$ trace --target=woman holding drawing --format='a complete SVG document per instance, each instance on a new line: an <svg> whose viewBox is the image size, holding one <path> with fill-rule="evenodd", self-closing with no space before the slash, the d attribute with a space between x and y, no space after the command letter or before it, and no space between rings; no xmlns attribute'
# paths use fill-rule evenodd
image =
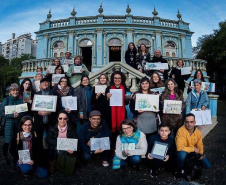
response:
<svg viewBox="0 0 226 185"><path fill-rule="evenodd" d="M178 89L182 91L184 91L185 85L185 80L187 80L190 76L190 74L186 75L181 75L181 70L184 66L184 61L181 59L180 58L177 62L177 66L172 69L170 74L169 77L174 79L178 85Z"/></svg>
<svg viewBox="0 0 226 185"><path fill-rule="evenodd" d="M38 140L37 138L37 134L32 129L33 125L33 121L31 117L27 116L25 116L21 118L19 126L19 132L17 133L17 137L16 141L17 143L16 147L17 151L17 165L21 170L24 174L30 174L34 169L35 174L40 178L45 178L48 176L47 167L47 160L45 160L42 154L42 150L43 150L42 146ZM25 155L30 159L28 160L25 159ZM28 150L27 152L25 151L20 151L23 150ZM23 152L25 154L19 154Z"/></svg>
<svg viewBox="0 0 226 185"><path fill-rule="evenodd" d="M140 50L139 53L137 53L136 59L138 67L137 67L140 72L145 73L149 76L149 71L146 70L146 63L149 62L150 62L150 53L148 51L148 49L147 49L145 44L141 44L140 46Z"/></svg>
<svg viewBox="0 0 226 185"><path fill-rule="evenodd" d="M157 129L156 117L157 117L156 113L151 111L149 111L135 110L135 108L136 96L139 94L154 94L149 90L150 88L150 82L148 78L147 77L143 77L140 81L140 86L138 91L133 94L129 105L131 112L132 112L137 123L137 127L146 135L147 139L152 135L156 133Z"/></svg>
<svg viewBox="0 0 226 185"><path fill-rule="evenodd" d="M82 56L79 55L74 58L74 65L71 65L69 69L68 70L67 75L70 79L70 83L73 85L74 84L80 80L82 76L88 76L89 74L89 72L87 68L82 62Z"/></svg>
<svg viewBox="0 0 226 185"><path fill-rule="evenodd" d="M54 71L54 74L65 74L64 71L63 67L60 65L56 66L56 67ZM51 83L51 86L53 87L58 84L52 83L52 74L47 74L46 76L47 80L48 78Z"/></svg>
<svg viewBox="0 0 226 185"><path fill-rule="evenodd" d="M55 170L55 162L57 159L60 160L60 158L66 156L71 157L71 158L73 162L71 165L74 165L75 163L76 158L75 156L75 152L71 150L61 151L63 150L56 150L57 146L57 138L66 138L77 139L76 131L71 127L70 123L68 123L68 113L65 111L63 110L59 112L58 117L58 123L56 124L52 127L51 128L49 132L48 142L49 144L49 157L50 173L53 174ZM58 169L61 170L63 169Z"/></svg>
<svg viewBox="0 0 226 185"><path fill-rule="evenodd" d="M25 78L21 83L20 88L19 96L23 101L23 102L27 103L28 108L28 112L25 114L32 117L33 115L32 111L31 111L33 96L34 98L34 91L31 80L29 78Z"/></svg>
<svg viewBox="0 0 226 185"><path fill-rule="evenodd" d="M3 154L4 162L8 165L10 165L10 162L8 156L8 149L13 157L15 156L15 141L16 135L18 128L18 124L20 119L24 114L25 113L20 113L14 112L11 110L14 108L10 108L9 112L13 112L8 114L5 110L6 106L16 105L21 104L23 104L23 102L19 97L19 87L16 83L12 83L9 89L9 97L5 98L2 103L1 106L1 111L2 123L4 127L3 149ZM16 163L15 157L14 159L14 163Z"/></svg>
<svg viewBox="0 0 226 185"><path fill-rule="evenodd" d="M108 103L106 100L106 96L105 91L107 89L104 89L105 87L109 86L109 82L108 78L106 74L101 74L99 78L97 79L99 80L97 84L93 88L92 94L91 103L93 106L93 110L97 110L101 112L102 118L103 119L109 124L110 122L110 117L106 115L108 115L106 107L108 107L109 104ZM98 91L98 87L100 87L100 86L104 88L100 90L103 90L103 92L96 92Z"/></svg>
<svg viewBox="0 0 226 185"><path fill-rule="evenodd" d="M174 79L171 78L171 79L166 80L165 85L165 89L162 94L160 98L160 109L163 110L163 113L161 117L161 121L170 125L171 125L172 129L171 136L172 134L175 136L177 131L183 124L182 112L185 108L185 104L183 99L183 95L182 91L178 89L178 86ZM164 100L173 100L182 101L182 106L181 110L179 114L171 113L173 112L169 113L164 112L163 107L164 109ZM173 107L170 109L174 109Z"/></svg>
<svg viewBox="0 0 226 185"><path fill-rule="evenodd" d="M186 114L191 113L189 112L193 109L199 109L204 110L209 107L209 99L207 93L205 91L201 90L202 81L198 79L195 79L194 82L194 90L191 91L188 96L186 102Z"/></svg>
<svg viewBox="0 0 226 185"><path fill-rule="evenodd" d="M133 121L129 120L130 119L126 119L122 121L121 126L121 132L119 136L117 137L116 146L115 156L113 159L113 169L118 169L121 167L126 166L126 163L131 163L136 170L139 170L139 164L141 160L141 156L146 154L147 150L147 142L145 134L138 129L137 128Z"/></svg>

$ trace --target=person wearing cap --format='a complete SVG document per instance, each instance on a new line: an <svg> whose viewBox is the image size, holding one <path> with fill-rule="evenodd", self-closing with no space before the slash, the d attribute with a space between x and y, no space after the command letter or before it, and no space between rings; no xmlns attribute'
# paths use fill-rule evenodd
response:
<svg viewBox="0 0 226 185"><path fill-rule="evenodd" d="M193 109L199 109L204 110L209 107L209 99L207 93L205 91L201 90L201 86L202 82L200 79L195 79L194 82L194 88L189 94L186 101L186 114L191 113L189 112Z"/></svg>
<svg viewBox="0 0 226 185"><path fill-rule="evenodd" d="M89 74L89 72L87 68L82 62L82 56L77 55L74 59L74 65L71 65L70 68L69 68L67 73L66 73L70 80L71 85L72 85L77 82L81 79L81 77L90 75ZM75 66L80 66L82 67L80 71L78 72L77 73L74 69Z"/></svg>
<svg viewBox="0 0 226 185"><path fill-rule="evenodd" d="M37 133L37 134L42 140L43 136L45 140L47 136L47 131L49 127L50 126L54 124L55 122L54 123L55 118L54 113L49 112L45 111L34 111L34 129ZM40 82L40 91L39 91L34 94L41 95L54 95L54 91L50 89L50 83L49 79L45 78L43 78ZM44 148L47 148L47 144L46 146L44 141Z"/></svg>
<svg viewBox="0 0 226 185"><path fill-rule="evenodd" d="M90 139L92 138L96 138L111 137L111 133L105 121L101 119L101 114L99 111L95 110L90 113L89 121L83 125L82 125L79 133L78 134L79 142L83 151L83 157L86 162L96 155L99 154L101 155L103 161L102 162L103 166L106 167L109 165L109 162L108 162L110 154L110 150L102 150L101 148L94 151L91 151L91 143Z"/></svg>
<svg viewBox="0 0 226 185"><path fill-rule="evenodd" d="M65 58L63 58L60 62L61 65L70 65L71 60L73 60L71 57L71 52L70 51L66 51L65 54Z"/></svg>

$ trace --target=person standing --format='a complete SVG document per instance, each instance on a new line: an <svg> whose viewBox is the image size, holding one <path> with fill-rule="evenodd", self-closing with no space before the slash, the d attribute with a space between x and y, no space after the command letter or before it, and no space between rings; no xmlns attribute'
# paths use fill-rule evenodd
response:
<svg viewBox="0 0 226 185"><path fill-rule="evenodd" d="M136 60L137 50L133 42L131 42L128 44L128 48L125 53L125 57L126 63L135 69L137 69L137 68Z"/></svg>

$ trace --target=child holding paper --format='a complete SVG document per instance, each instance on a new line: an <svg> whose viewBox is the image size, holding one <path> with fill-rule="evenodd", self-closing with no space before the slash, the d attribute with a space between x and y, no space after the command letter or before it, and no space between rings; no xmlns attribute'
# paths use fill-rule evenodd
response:
<svg viewBox="0 0 226 185"><path fill-rule="evenodd" d="M167 164L171 161L175 151L175 140L170 137L169 136L171 132L171 126L167 124L163 123L159 125L159 133L160 134L151 136L148 141L148 148L147 157L149 162L150 170L150 175L153 179L154 178L158 176L158 168L162 166L163 165ZM155 141L161 142L162 143L166 143L168 144L168 148L164 160L157 159L152 157L151 152L152 152Z"/></svg>

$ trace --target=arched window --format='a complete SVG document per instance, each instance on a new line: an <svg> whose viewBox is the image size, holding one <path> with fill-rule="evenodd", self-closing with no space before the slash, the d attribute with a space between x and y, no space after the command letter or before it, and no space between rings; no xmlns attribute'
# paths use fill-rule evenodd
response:
<svg viewBox="0 0 226 185"><path fill-rule="evenodd" d="M54 57L60 57L62 52L64 52L64 43L61 41L56 41L53 45L53 51ZM56 54L58 56L55 56L55 52Z"/></svg>
<svg viewBox="0 0 226 185"><path fill-rule="evenodd" d="M165 55L171 57L175 57L176 55L176 46L174 42L172 41L167 41L164 47L165 49Z"/></svg>
<svg viewBox="0 0 226 185"><path fill-rule="evenodd" d="M79 46L82 47L91 47L92 45L92 41L88 39L82 39L84 40L80 41Z"/></svg>
<svg viewBox="0 0 226 185"><path fill-rule="evenodd" d="M146 39L140 39L138 42L138 46L142 45L140 44L145 44L147 46L145 47L150 47L151 45L150 41Z"/></svg>
<svg viewBox="0 0 226 185"><path fill-rule="evenodd" d="M121 46L121 40L117 38L113 38L108 41L108 46Z"/></svg>

